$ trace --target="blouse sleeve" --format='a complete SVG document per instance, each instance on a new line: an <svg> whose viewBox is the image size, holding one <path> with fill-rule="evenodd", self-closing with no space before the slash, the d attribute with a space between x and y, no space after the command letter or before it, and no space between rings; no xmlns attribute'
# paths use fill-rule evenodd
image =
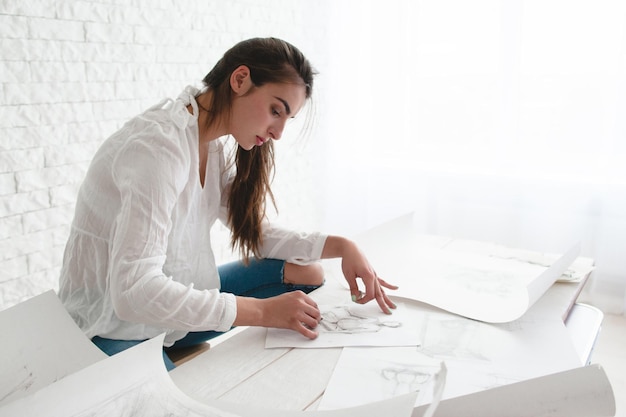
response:
<svg viewBox="0 0 626 417"><path fill-rule="evenodd" d="M208 290L195 290L192 284L187 286L165 275L163 271L167 250L169 233L172 227L171 214L189 176L189 157L182 152L175 141L167 140L167 133L160 130L147 135L152 137L145 140L134 140L119 152L113 163L114 181L120 192L121 208L113 226L110 254L110 292L116 314L123 320L142 323L177 330L195 331L200 330L211 330L224 331L230 328L235 319L236 308L234 295L220 293L218 289Z"/></svg>
<svg viewBox="0 0 626 417"><path fill-rule="evenodd" d="M318 232L306 233L293 231L269 224L265 222L263 230L263 243L261 249L261 256L265 258L281 259L295 264L304 265L320 259L327 236Z"/></svg>

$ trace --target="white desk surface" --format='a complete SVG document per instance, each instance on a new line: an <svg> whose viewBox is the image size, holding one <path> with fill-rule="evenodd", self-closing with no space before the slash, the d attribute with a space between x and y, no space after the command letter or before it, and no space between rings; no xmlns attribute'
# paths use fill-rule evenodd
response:
<svg viewBox="0 0 626 417"><path fill-rule="evenodd" d="M172 378L179 388L188 395L201 401L221 400L273 409L302 410L316 410L343 348L307 349L279 348L264 349L266 329L254 327L236 329L228 334L211 342L211 348L170 372ZM530 309L527 314L545 314L566 319L586 280L575 283L555 283ZM323 287L310 294L319 303L345 302L350 297L349 292L340 285L337 278L341 271L334 266L331 277ZM402 299L406 305L427 309L435 308L418 302Z"/></svg>

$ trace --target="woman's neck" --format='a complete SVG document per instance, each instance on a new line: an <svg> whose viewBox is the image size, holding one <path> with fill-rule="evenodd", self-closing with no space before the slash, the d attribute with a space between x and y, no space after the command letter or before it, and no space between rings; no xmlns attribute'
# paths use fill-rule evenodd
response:
<svg viewBox="0 0 626 417"><path fill-rule="evenodd" d="M222 117L215 118L209 127L207 122L211 107L212 91L208 91L203 93L196 97L196 101L198 105L199 114L198 116L199 138L200 143L203 144L208 145L209 142L227 134L228 132Z"/></svg>

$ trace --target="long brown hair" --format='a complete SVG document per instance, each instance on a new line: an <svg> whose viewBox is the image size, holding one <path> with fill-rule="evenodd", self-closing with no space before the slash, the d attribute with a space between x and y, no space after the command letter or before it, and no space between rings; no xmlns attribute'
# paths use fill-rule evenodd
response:
<svg viewBox="0 0 626 417"><path fill-rule="evenodd" d="M254 38L240 42L227 51L203 80L204 84L213 92L207 120L208 127L218 121L219 117L229 117L232 99L232 92L229 81L231 73L240 66L245 64L249 69L252 82L257 88L267 83L292 83L304 85L307 100L311 97L313 84L314 71L309 62L296 47L285 41L274 38ZM231 242L232 248L239 251L245 261L252 255L259 257L262 235L261 224L265 216L266 200L268 196L275 207L275 201L271 189L271 182L275 166L273 141L269 141L260 147L255 147L248 151L238 146L235 155L236 174L230 190L229 199L228 219L232 233Z"/></svg>

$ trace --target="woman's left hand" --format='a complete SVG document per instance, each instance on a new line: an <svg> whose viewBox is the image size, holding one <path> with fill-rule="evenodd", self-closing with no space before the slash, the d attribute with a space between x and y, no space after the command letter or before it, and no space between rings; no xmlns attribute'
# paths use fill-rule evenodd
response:
<svg viewBox="0 0 626 417"><path fill-rule="evenodd" d="M382 310L387 314L391 314L390 308L395 310L396 306L385 293L384 288L394 290L399 287L388 283L377 275L375 271L360 249L354 243L349 242L342 257L342 270L349 286L353 301L358 303L363 304L375 299ZM365 293L359 290L357 279L361 279L365 287Z"/></svg>
<svg viewBox="0 0 626 417"><path fill-rule="evenodd" d="M343 237L337 236L328 236L322 254L322 258L342 258L342 271L348 283L353 301L358 303L363 304L375 299L384 313L391 314L391 309L395 309L396 307L386 294L384 288L395 290L397 286L388 283L378 276L363 253L355 243ZM365 286L365 294L360 290L358 284L359 278Z"/></svg>

